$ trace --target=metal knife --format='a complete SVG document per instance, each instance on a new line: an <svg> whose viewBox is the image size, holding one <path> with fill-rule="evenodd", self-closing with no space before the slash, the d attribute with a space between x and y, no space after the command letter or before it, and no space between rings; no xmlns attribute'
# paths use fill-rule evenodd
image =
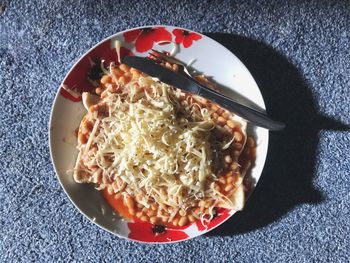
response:
<svg viewBox="0 0 350 263"><path fill-rule="evenodd" d="M233 112L239 116L256 125L272 131L278 131L284 129L285 125L284 123L273 120L264 113L243 105L224 95L203 85L189 76L179 74L160 65L151 59L134 56L126 56L121 59L122 63L126 64L143 72L153 77L157 78L162 82L194 94L201 96L210 100Z"/></svg>

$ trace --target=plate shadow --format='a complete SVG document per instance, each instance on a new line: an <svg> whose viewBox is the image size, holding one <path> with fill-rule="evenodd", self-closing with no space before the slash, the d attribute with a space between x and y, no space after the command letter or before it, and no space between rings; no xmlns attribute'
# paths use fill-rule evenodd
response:
<svg viewBox="0 0 350 263"><path fill-rule="evenodd" d="M312 185L315 169L316 153L319 140L319 131L324 130L350 130L350 127L336 120L319 114L317 104L314 99L310 88L297 68L284 56L269 46L261 42L237 35L222 33L203 33L226 47L244 63L255 79L263 95L268 113L272 118L285 122L287 126L283 132L270 132L270 140L267 158L264 170L255 190L248 200L243 211L239 212L222 225L207 234L209 236L229 236L256 230L279 220L295 207L305 203L318 204L326 198Z"/></svg>

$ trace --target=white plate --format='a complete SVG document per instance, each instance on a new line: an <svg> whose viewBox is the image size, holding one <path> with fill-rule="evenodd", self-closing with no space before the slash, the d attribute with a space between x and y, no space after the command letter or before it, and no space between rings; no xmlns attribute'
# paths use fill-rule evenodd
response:
<svg viewBox="0 0 350 263"><path fill-rule="evenodd" d="M74 166L77 155L75 131L78 126L85 111L79 99L81 90L89 90L89 84L86 80L88 72L93 77L90 70L91 62L105 59L107 63L118 58L114 46L116 41L120 41L124 47L139 56L147 56L149 51L143 51L151 46L158 50L172 52L176 50L175 57L187 63L192 61L192 68L210 77L221 86L225 87L222 92L227 95L259 107L265 110L265 105L260 91L253 77L241 61L233 54L219 43L206 36L185 29L168 26L150 26L132 29L120 32L100 42L81 57L68 73L61 85L55 99L52 110L49 127L49 136L51 157L59 180L67 195L79 211L100 227L120 237L143 242L175 242L201 235L221 224L229 218L233 213L226 215L214 225L205 230L201 230L194 224L185 229L168 230L162 234L154 234L147 224L141 226L126 222L114 213L101 194L90 185L80 184L75 183L71 172ZM266 159L268 144L268 131L248 124L248 133L254 136L257 144L255 163L250 175L258 183ZM68 94L67 89L75 91ZM190 38L196 38L191 43ZM126 54L124 48L121 53ZM183 47L188 44L192 44L188 47Z"/></svg>

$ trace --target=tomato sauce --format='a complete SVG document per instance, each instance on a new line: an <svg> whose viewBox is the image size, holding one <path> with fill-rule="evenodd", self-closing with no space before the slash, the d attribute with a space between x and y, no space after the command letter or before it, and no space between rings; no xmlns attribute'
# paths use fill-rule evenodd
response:
<svg viewBox="0 0 350 263"><path fill-rule="evenodd" d="M125 219L127 219L131 220L135 222L144 222L137 218L137 217L130 214L129 211L128 207L124 204L122 197L116 199L114 194L109 194L107 188L106 188L102 190L102 194L105 199L107 202L113 209L116 212ZM183 227L177 226L173 226L173 225L169 223L164 225L170 228L174 228L179 229L188 227L187 226L187 225Z"/></svg>
<svg viewBox="0 0 350 263"><path fill-rule="evenodd" d="M106 188L102 190L102 194L105 199L107 202L113 209L115 211L121 216L126 219L133 219L133 217L129 212L128 208L127 207L124 203L122 198L121 197L117 199L116 199L114 194L109 194L107 190L107 188Z"/></svg>

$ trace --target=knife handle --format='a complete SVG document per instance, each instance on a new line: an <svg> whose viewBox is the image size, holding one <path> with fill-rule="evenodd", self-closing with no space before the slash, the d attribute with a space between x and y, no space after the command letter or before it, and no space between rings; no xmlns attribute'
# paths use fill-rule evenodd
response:
<svg viewBox="0 0 350 263"><path fill-rule="evenodd" d="M235 113L239 116L258 126L268 129L272 131L279 131L285 128L285 124L281 122L275 121L269 118L266 114L246 106L239 103L222 94L205 87L197 83L201 88L198 93L198 95L208 98L214 102Z"/></svg>

